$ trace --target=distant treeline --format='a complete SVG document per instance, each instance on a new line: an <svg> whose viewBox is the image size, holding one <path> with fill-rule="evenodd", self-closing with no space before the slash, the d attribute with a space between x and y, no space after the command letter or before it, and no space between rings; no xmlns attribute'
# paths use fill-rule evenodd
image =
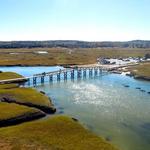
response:
<svg viewBox="0 0 150 150"><path fill-rule="evenodd" d="M62 40L64 41L57 40L55 41L18 41L4 42L0 42L0 48L39 48L47 48L58 47L75 48L91 48L106 47L111 47L130 48L150 48L150 41L137 40L133 41L121 42L94 42L78 41Z"/></svg>

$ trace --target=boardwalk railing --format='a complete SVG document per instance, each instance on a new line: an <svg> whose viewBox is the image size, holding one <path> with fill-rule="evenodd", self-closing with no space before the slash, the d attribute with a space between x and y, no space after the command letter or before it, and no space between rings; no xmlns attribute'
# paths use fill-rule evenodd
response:
<svg viewBox="0 0 150 150"><path fill-rule="evenodd" d="M34 74L34 75L30 77L16 78L14 79L0 80L0 84L15 83L28 81L29 85L32 81L33 85L36 85L39 78L40 78L40 83L48 82L46 80L45 82L45 77L49 76L49 81L52 82L54 81L54 77L55 77L57 81L63 80L67 80L69 77L72 80L74 80L76 77L77 79L86 78L88 75L89 77L96 76L104 71L109 71L120 68L129 66L138 65L135 63L133 64L126 64L120 65L100 66L88 66L74 67L66 69L55 71L48 72L44 72L39 74Z"/></svg>
<svg viewBox="0 0 150 150"><path fill-rule="evenodd" d="M15 83L19 83L28 81L29 77L25 77L21 78L18 78L12 79L0 80L0 84L4 84Z"/></svg>
<svg viewBox="0 0 150 150"><path fill-rule="evenodd" d="M40 78L40 82L43 83L45 82L45 77L49 76L49 81L52 82L53 82L54 78L55 77L57 81L63 80L67 80L69 77L72 81L73 79L74 81L75 77L79 79L80 78L86 78L88 76L90 77L94 75L96 76L99 74L97 73L102 73L103 70L108 71L108 69L100 67L80 67L76 68L72 68L60 70L57 71L45 72L38 74L34 74L33 76L29 77L19 78L3 80L0 80L0 84L13 83L23 82L28 81L29 85L32 81L33 85L36 85L39 78Z"/></svg>
<svg viewBox="0 0 150 150"><path fill-rule="evenodd" d="M45 84L43 83L50 81L48 82L59 81L63 80L65 81L69 79L71 80L80 79L84 78L84 79L88 77L99 76L97 75L102 74L103 71L108 71L108 69L100 67L80 67L76 68L72 68L55 71L49 72L44 72L40 74L34 74L32 78L28 79L28 84L33 83L33 85L35 85L40 82L41 84Z"/></svg>

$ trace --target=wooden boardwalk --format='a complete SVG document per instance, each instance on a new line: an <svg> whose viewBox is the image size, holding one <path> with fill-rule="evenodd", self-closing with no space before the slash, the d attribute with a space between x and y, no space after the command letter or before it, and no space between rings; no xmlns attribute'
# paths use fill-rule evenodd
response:
<svg viewBox="0 0 150 150"><path fill-rule="evenodd" d="M10 79L4 80L0 80L0 84L17 83L26 82L24 81L32 82L29 80L32 80L33 84L36 84L37 83L37 79L40 78L40 82L43 83L45 82L45 77L48 76L49 76L49 81L52 82L54 77L54 75L57 79L57 81L63 80L67 80L69 76L71 80L72 79L75 79L75 71L77 76L77 78L81 78L84 77L84 79L87 75L87 73L90 76L94 75L92 74L97 75L99 71L100 74L103 70L107 71L110 70L102 67L97 66L99 67L93 66L95 67L87 67L83 66L85 67L79 67L64 69L56 71L46 72L45 72L38 74L34 74L33 76L21 78ZM62 78L61 79L61 74L64 77Z"/></svg>
<svg viewBox="0 0 150 150"><path fill-rule="evenodd" d="M0 80L0 84L4 84L15 83L19 83L28 81L29 77L25 77L21 78L16 78L12 79Z"/></svg>

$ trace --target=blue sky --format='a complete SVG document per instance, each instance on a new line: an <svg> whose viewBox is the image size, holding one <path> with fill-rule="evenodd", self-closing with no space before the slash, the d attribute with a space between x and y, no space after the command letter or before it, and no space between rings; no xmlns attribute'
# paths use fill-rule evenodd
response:
<svg viewBox="0 0 150 150"><path fill-rule="evenodd" d="M0 41L11 40L76 40L99 41L122 41L133 40L137 39L150 40L150 0L0 0Z"/></svg>

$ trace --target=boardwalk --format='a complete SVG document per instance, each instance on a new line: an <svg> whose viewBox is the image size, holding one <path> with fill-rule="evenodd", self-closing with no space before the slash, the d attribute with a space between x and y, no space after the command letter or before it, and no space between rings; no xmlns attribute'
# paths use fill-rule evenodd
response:
<svg viewBox="0 0 150 150"><path fill-rule="evenodd" d="M100 67L79 67L81 68L77 67L79 68L72 68L66 69L50 72L44 72L40 74L37 74L33 75L33 83L35 86L37 82L37 78L40 78L41 79L40 82L43 83L45 82L45 77L49 76L47 77L49 77L49 82L53 82L55 77L56 81L65 80L69 79L74 80L75 78L79 79L84 78L88 77L86 76L98 75L98 71L100 74L104 69Z"/></svg>
<svg viewBox="0 0 150 150"><path fill-rule="evenodd" d="M24 77L22 78L18 78L12 79L0 80L0 84L4 84L15 83L19 83L23 82L28 81L29 77Z"/></svg>
<svg viewBox="0 0 150 150"><path fill-rule="evenodd" d="M113 69L116 69L121 67L125 67L127 65L115 66L117 65L111 66L113 65L109 66L88 65L84 65L84 66L73 67L66 69L55 71L48 72L44 72L39 74L34 74L33 76L21 78L10 79L4 80L0 80L0 84L14 83L18 83L28 81L28 83L38 84L37 83L37 82L40 77L40 82L43 83L45 82L45 77L49 76L49 81L53 83L54 77L58 80L57 81L63 80L67 80L69 78L74 81L75 77L79 79L82 78L86 78L88 76L90 77L94 75L95 76L102 73L104 71L109 71ZM63 78L60 77L64 76L63 77Z"/></svg>
<svg viewBox="0 0 150 150"><path fill-rule="evenodd" d="M97 75L99 71L101 74L102 70L108 70L101 67L79 67L77 68L71 68L55 71L48 72L44 72L39 74L34 74L33 76L21 78L10 79L4 80L0 80L0 84L14 83L18 83L27 81L31 83L31 80L33 84L36 84L38 79L40 78L40 82L43 83L45 82L45 77L49 76L49 80L51 83L54 79L54 77L57 78L57 81L63 80L67 80L68 78L73 79L75 79L75 74L77 78L79 78L86 77L88 73L90 75L88 76ZM63 76L63 78L60 77Z"/></svg>

